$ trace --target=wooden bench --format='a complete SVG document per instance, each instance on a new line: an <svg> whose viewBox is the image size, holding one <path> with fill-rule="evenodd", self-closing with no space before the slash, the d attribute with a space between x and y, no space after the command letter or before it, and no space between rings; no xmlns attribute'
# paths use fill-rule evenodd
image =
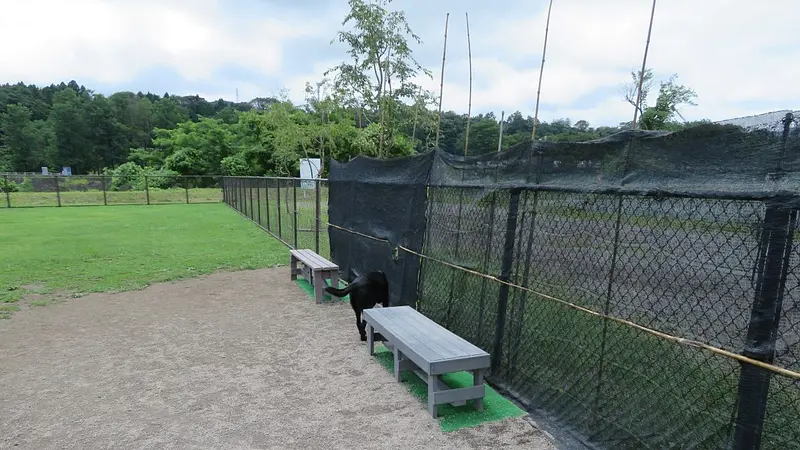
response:
<svg viewBox="0 0 800 450"><path fill-rule="evenodd" d="M490 366L490 355L476 346L446 329L409 306L366 309L362 314L367 326L367 343L370 356L374 354L375 332L380 333L385 340L383 344L393 352L394 360L394 376L398 382L402 381L401 372L409 369L426 382L428 386L428 410L433 418L437 418L437 405L449 403L459 407L472 399L477 410L483 410L483 399L485 395L484 374ZM470 371L473 375L473 386L463 388L451 389L441 381L440 375L459 371Z"/></svg>
<svg viewBox="0 0 800 450"><path fill-rule="evenodd" d="M322 303L323 299L332 297L324 291L325 284L325 280L331 280L331 285L338 288L339 282L338 265L321 256L309 249L292 249L290 254L291 280L296 280L298 274L302 275L314 288L316 303ZM302 263L303 267L299 270L298 262Z"/></svg>

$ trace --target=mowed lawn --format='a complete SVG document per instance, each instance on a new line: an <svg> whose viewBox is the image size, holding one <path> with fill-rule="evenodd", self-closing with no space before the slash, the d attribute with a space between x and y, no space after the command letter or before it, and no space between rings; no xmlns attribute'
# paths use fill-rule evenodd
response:
<svg viewBox="0 0 800 450"><path fill-rule="evenodd" d="M14 209L0 210L0 318L9 318L18 308L17 303L27 294L38 294L34 305L45 305L51 297L78 296L84 293L140 289L151 283L203 275L220 270L253 269L274 266L288 261L288 252L284 246L224 204L178 204L154 206L105 206L95 207Z"/></svg>

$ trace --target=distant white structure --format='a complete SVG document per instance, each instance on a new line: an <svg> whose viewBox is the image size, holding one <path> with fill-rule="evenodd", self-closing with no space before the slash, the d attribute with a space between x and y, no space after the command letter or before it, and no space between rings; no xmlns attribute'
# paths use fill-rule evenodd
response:
<svg viewBox="0 0 800 450"><path fill-rule="evenodd" d="M742 127L749 130L761 129L766 130L779 131L783 129L783 120L787 113L793 113L796 120L800 114L800 110L796 111L788 110L779 110L755 115L717 121L716 124L725 125L733 125Z"/></svg>
<svg viewBox="0 0 800 450"><path fill-rule="evenodd" d="M41 174L44 175L49 175L48 167L43 167L45 166L41 167Z"/></svg>
<svg viewBox="0 0 800 450"><path fill-rule="evenodd" d="M300 176L301 180L300 187L303 189L315 189L315 184L312 180L321 177L321 158L302 158L300 161Z"/></svg>

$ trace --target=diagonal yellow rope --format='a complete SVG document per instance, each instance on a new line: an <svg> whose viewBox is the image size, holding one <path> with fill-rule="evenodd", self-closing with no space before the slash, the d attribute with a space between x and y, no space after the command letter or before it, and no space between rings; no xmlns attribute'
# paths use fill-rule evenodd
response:
<svg viewBox="0 0 800 450"><path fill-rule="evenodd" d="M515 288L525 291L548 300L554 301L568 307L594 316L599 317L632 327L660 338L683 345L704 349L713 353L763 368L770 371L793 379L800 380L800 373L757 360L694 340L682 338L658 331L635 323L628 320L608 315L586 308L568 301L519 285L505 281L497 277L459 266L440 259L422 254L398 244L398 248L406 252L464 272ZM374 240L389 243L388 240L375 237L326 222L331 227L353 234Z"/></svg>

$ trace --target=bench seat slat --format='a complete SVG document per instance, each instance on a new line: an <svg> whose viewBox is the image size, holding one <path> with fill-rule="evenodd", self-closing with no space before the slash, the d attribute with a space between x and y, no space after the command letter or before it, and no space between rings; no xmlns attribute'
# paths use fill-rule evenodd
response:
<svg viewBox="0 0 800 450"><path fill-rule="evenodd" d="M423 326L419 326L411 317L399 316L392 319L387 327L392 330L396 337L403 340L409 339L412 337L422 345L429 349L432 353L436 355L436 360L464 357L463 352L459 352L448 348L446 339L436 339L441 337L445 338L439 330L427 329Z"/></svg>
<svg viewBox="0 0 800 450"><path fill-rule="evenodd" d="M489 354L436 323L408 306L385 308L368 310L364 312L378 322L388 331L401 340L407 339L421 342L427 348L436 355L432 362L469 357L484 356ZM407 308L414 313L403 311L388 311L397 308Z"/></svg>
<svg viewBox="0 0 800 450"><path fill-rule="evenodd" d="M425 316L417 313L403 315L405 326L412 327L418 331L434 337L433 341L441 344L445 351L442 356L451 355L457 357L462 357L466 355L472 356L485 354L485 352L459 336L451 332Z"/></svg>
<svg viewBox="0 0 800 450"><path fill-rule="evenodd" d="M313 269L330 270L334 270L338 269L338 265L317 254L309 249L300 249L298 250L290 250L290 253L296 258Z"/></svg>

